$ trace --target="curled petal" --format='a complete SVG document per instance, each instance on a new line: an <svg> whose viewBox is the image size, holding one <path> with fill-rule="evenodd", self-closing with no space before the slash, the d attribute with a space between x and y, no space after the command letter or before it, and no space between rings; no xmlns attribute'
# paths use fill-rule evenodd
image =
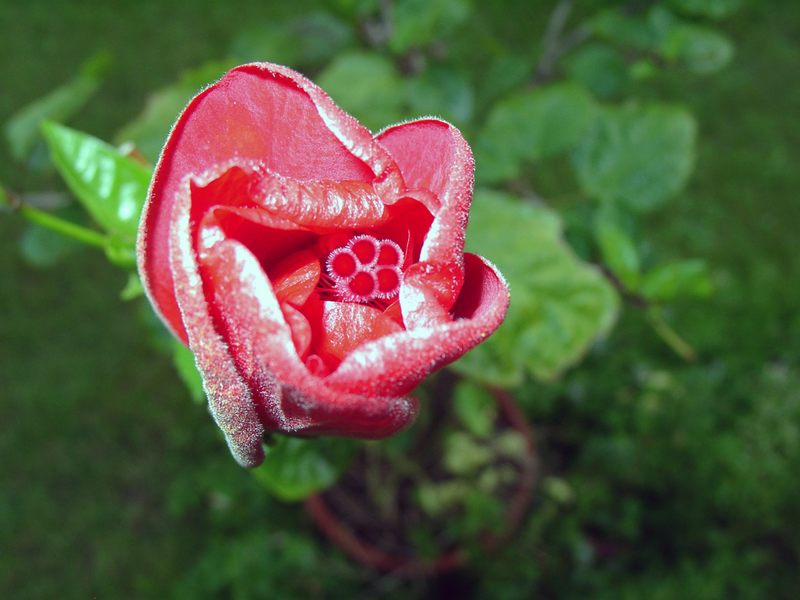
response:
<svg viewBox="0 0 800 600"><path fill-rule="evenodd" d="M311 372L294 352L290 329L284 318L269 282L260 269L258 262L245 247L234 241L226 241L217 246L204 262L204 269L215 291L215 301L233 358L247 380L259 382L269 374L283 383L279 390L270 389L265 393L253 386L263 413L269 417L275 430L299 433L345 434L352 437L379 438L392 434L407 425L416 414L417 402L413 398L393 397L383 393L365 394L355 390L346 392L328 385L328 377L321 377Z"/></svg>
<svg viewBox="0 0 800 600"><path fill-rule="evenodd" d="M335 105L321 89L291 69L266 63L239 66L195 97L186 108L172 130L159 159L143 213L137 247L139 270L146 290L157 311L171 330L183 340L187 339L177 303L169 256L170 221L175 200L189 175L205 173L225 163L257 164L281 176L303 181L331 180L373 182L379 186L382 197L394 197L403 187L402 179L393 160L381 146L375 143L369 131Z"/></svg>
<svg viewBox="0 0 800 600"><path fill-rule="evenodd" d="M395 395L406 394L433 371L455 360L487 337L500 325L506 314L509 302L508 286L502 276L492 264L477 255L465 254L465 282L462 293L456 301L453 312L454 320L446 324L401 332L362 345L346 357L337 370L327 378L327 385L345 392L379 393Z"/></svg>

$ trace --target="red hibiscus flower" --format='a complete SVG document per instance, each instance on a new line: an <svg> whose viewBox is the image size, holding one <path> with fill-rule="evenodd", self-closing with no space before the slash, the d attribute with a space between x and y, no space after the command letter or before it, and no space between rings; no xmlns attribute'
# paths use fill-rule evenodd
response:
<svg viewBox="0 0 800 600"><path fill-rule="evenodd" d="M239 66L193 99L175 124L158 162L140 227L138 246L139 271L152 303L170 330L193 350L213 414L238 462L253 467L263 460L262 438L266 431L374 438L389 436L415 417L416 401L407 395L425 376L462 355L497 329L505 315L509 297L504 279L488 261L462 251L473 182L473 155L459 131L444 121L428 118L391 127L375 136L336 106L320 88L289 68L263 63Z"/></svg>

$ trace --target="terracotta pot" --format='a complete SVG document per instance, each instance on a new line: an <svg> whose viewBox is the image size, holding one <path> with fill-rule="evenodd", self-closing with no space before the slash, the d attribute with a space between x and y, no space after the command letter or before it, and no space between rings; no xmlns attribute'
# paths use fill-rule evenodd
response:
<svg viewBox="0 0 800 600"><path fill-rule="evenodd" d="M331 510L322 494L315 494L306 499L305 508L317 526L330 541L338 546L350 557L363 565L372 569L408 575L427 575L443 573L464 566L468 556L463 549L455 549L444 553L434 559L421 559L392 555L362 539L351 530L344 521ZM522 434L526 442L527 454L514 492L510 499L503 528L499 533L486 533L480 542L486 552L490 552L502 545L520 525L530 503L537 479L538 465L536 458L533 432L525 417L509 393L497 389L492 391L499 404L502 415L510 426Z"/></svg>

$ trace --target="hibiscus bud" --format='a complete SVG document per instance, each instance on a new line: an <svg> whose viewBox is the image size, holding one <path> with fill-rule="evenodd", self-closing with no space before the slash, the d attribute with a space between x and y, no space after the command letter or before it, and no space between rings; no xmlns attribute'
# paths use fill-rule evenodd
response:
<svg viewBox="0 0 800 600"><path fill-rule="evenodd" d="M418 406L409 393L430 373L456 359L490 335L504 319L509 299L506 283L490 262L462 251L474 176L471 150L456 127L433 117L393 126L375 136L336 106L321 89L291 69L262 62L237 67L191 101L173 128L156 167L138 234L138 266L148 297L168 328L193 351L215 419L240 465L255 466L263 459L262 438L269 430L304 435L324 434L376 439L391 435L411 422Z"/></svg>

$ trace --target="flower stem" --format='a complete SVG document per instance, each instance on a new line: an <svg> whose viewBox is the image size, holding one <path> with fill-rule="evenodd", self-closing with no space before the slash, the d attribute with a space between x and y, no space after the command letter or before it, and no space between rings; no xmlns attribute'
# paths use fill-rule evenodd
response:
<svg viewBox="0 0 800 600"><path fill-rule="evenodd" d="M6 204L14 211L30 222L85 244L96 247L103 248L107 247L107 237L92 229L78 225L73 222L57 217L49 213L25 204L19 197L0 186L0 204Z"/></svg>
<svg viewBox="0 0 800 600"><path fill-rule="evenodd" d="M648 320L656 332L662 339L675 353L688 362L693 361L696 357L696 353L693 347L680 336L664 319L660 311L654 308L647 311Z"/></svg>

